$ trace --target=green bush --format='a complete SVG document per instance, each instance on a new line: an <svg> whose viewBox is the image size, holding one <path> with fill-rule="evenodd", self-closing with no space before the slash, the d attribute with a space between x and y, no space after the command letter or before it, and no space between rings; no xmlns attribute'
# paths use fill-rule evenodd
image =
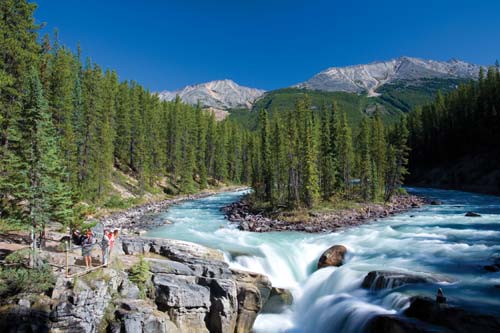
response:
<svg viewBox="0 0 500 333"><path fill-rule="evenodd" d="M147 286L147 282L149 281L151 275L150 270L149 272L150 267L149 263L145 260L143 256L141 256L139 262L131 267L129 273L129 279L137 285L141 293L142 298L146 295Z"/></svg>
<svg viewBox="0 0 500 333"><path fill-rule="evenodd" d="M31 269L23 267L4 267L0 268L0 299L22 293L42 293L46 292L54 287L55 281L51 268L47 265L43 265L36 269Z"/></svg>

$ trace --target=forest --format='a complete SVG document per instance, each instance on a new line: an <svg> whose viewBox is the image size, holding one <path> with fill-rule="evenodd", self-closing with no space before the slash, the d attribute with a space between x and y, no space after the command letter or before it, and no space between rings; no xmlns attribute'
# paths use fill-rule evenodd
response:
<svg viewBox="0 0 500 333"><path fill-rule="evenodd" d="M32 16L37 5L24 1L6 0L0 6L2 39L0 61L0 218L10 224L27 224L38 228L53 220L66 225L76 225L86 218L79 208L83 205L101 205L108 198L113 170L117 169L137 179L141 188L145 190L160 182L168 182L171 186L163 188L166 194L192 193L218 182L251 185L258 201L291 209L301 207L310 208L337 198L362 201L387 201L400 189L406 173L409 151L407 121L405 117L391 125L385 125L380 110L362 118L359 126L351 128L345 112L333 101L318 112L313 112L307 94L296 100L295 106L270 118L265 109L260 110L257 128L251 132L246 126L230 120L216 122L213 114L177 101L171 102L160 101L157 95L133 81L120 81L116 71L101 68L88 58L83 61L80 48L75 52L59 43L57 30L52 38L38 35L39 27ZM453 94L468 97L472 88L462 88ZM481 81L489 90L493 78L489 77ZM411 142L415 144L416 128L412 127ZM425 137L431 142L436 137Z"/></svg>
<svg viewBox="0 0 500 333"><path fill-rule="evenodd" d="M500 186L500 179L496 174L500 157L500 113L496 110L500 110L500 74L498 61L495 66L480 71L478 81L460 85L457 89L445 95L439 94L433 103L416 108L408 115L409 139L409 146L411 147L410 178L412 182L420 182L437 185L455 188L461 188L465 185L475 185L470 189L498 193ZM437 169L436 179L430 180L427 175L433 168ZM483 176L486 184L479 184Z"/></svg>

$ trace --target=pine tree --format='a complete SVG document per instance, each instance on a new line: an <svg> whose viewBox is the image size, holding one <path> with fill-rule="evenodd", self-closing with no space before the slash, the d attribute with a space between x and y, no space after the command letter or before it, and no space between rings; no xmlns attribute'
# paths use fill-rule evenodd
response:
<svg viewBox="0 0 500 333"><path fill-rule="evenodd" d="M347 119L345 112L341 112L338 116L339 118L337 123L338 127L337 126L336 146L338 150L338 160L341 178L342 178L342 189L344 194L349 199L351 195L352 179L354 165L354 159L352 141L352 135L351 130L348 124Z"/></svg>
<svg viewBox="0 0 500 333"><path fill-rule="evenodd" d="M26 220L30 222L34 231L41 231L49 221L55 220L67 225L72 221L72 208L71 195L68 188L63 182L64 174L57 137L39 79L37 70L31 69L25 89L25 96L18 126L21 137L18 153L20 157L22 169L16 172L25 175L27 186L23 186L23 191L18 192L18 200L26 203L25 211Z"/></svg>
<svg viewBox="0 0 500 333"><path fill-rule="evenodd" d="M330 117L332 115L324 108L322 111L320 144L320 154L319 158L320 162L320 175L321 193L323 200L327 200L334 194L335 178L336 174L334 156L334 147L332 147L332 142L331 125L332 121Z"/></svg>
<svg viewBox="0 0 500 333"><path fill-rule="evenodd" d="M371 184L373 173L372 169L373 169L371 157L370 152L370 133L370 125L368 120L365 116L362 120L357 142L358 142L358 148L359 160L358 169L360 181L361 191L361 195L363 200L367 201L371 199L372 190Z"/></svg>
<svg viewBox="0 0 500 333"><path fill-rule="evenodd" d="M374 166L372 168L376 170L376 177L378 186L373 188L374 192L373 195L373 199L377 200L381 200L383 196L384 192L384 181L386 172L387 164L387 160L386 151L387 153L386 135L384 125L378 107L377 107L372 120L371 125L371 148L370 155L374 162Z"/></svg>
<svg viewBox="0 0 500 333"><path fill-rule="evenodd" d="M265 201L271 201L273 196L273 183L271 149L271 138L269 121L268 116L266 110L261 110L259 114L260 141L261 145L261 161L262 165L261 172L262 177L261 181L263 185L262 194Z"/></svg>

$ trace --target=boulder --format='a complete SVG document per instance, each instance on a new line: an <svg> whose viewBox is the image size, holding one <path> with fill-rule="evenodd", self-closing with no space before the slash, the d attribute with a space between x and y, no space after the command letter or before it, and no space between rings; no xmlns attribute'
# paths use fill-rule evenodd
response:
<svg viewBox="0 0 500 333"><path fill-rule="evenodd" d="M487 333L500 332L500 318L490 315L481 314L464 310L463 308L449 306L444 304L437 304L432 298L416 296L410 299L410 307L404 311L404 315L411 318L415 318L431 324L444 327L454 332L476 332Z"/></svg>
<svg viewBox="0 0 500 333"><path fill-rule="evenodd" d="M262 313L281 313L285 308L293 303L293 295L288 289L272 287L270 293L269 297L267 301L262 309Z"/></svg>
<svg viewBox="0 0 500 333"><path fill-rule="evenodd" d="M442 205L442 201L436 199L431 201L430 200L430 205Z"/></svg>
<svg viewBox="0 0 500 333"><path fill-rule="evenodd" d="M375 290L396 288L397 287L408 284L429 283L452 282L451 278L421 273L412 273L388 271L370 271L365 277L362 283L362 287L368 289Z"/></svg>
<svg viewBox="0 0 500 333"><path fill-rule="evenodd" d="M470 211L466 213L465 216L468 217L481 217L481 215L480 214L475 212Z"/></svg>
<svg viewBox="0 0 500 333"><path fill-rule="evenodd" d="M319 269L330 266L338 267L342 265L347 250L345 246L341 245L334 245L328 249L323 253L319 259L317 267Z"/></svg>
<svg viewBox="0 0 500 333"><path fill-rule="evenodd" d="M238 315L236 324L235 333L249 333L259 312L267 301L269 297L271 289L271 284L269 280L266 276L260 274L236 270L232 270L233 273L237 282Z"/></svg>

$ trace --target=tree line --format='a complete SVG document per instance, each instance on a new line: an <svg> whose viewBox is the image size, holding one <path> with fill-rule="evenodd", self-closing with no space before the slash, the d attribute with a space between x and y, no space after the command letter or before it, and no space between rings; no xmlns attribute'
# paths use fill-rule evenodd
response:
<svg viewBox="0 0 500 333"><path fill-rule="evenodd" d="M297 101L295 109L273 116L272 121L264 109L259 116L258 137L259 152L253 161L253 171L252 185L258 200L268 202L273 206L298 207L312 207L322 201L328 201L335 197L350 200L378 201L389 200L401 186L405 174L409 151L407 140L409 134L404 117L394 125L386 128L377 109L371 118L365 115L358 130L353 132L348 123L346 113L339 109L334 102L330 108L325 107L319 112L313 112L307 96Z"/></svg>
<svg viewBox="0 0 500 333"><path fill-rule="evenodd" d="M412 151L411 170L424 170L430 167L442 165L447 162L456 161L460 158L475 153L489 153L492 158L496 157L491 153L500 151L500 74L498 62L486 70L481 67L478 81L473 81L469 83L460 85L457 89L445 95L439 93L433 103L417 108L408 115L408 123L410 131L409 141Z"/></svg>
<svg viewBox="0 0 500 333"><path fill-rule="evenodd" d="M160 101L158 97L134 81L120 81L116 71L103 69L88 58L83 61L80 49L74 52L59 43L57 33L52 40L46 36L39 40L38 29L32 14L37 6L24 0L3 0L0 7L0 219L13 223L29 223L38 229L52 220L66 225L76 224L81 218L79 203L102 204L111 192L114 168L136 177L142 192L161 182L169 182L165 188L177 193L190 193L206 187L210 182L251 183L259 200L289 207L312 207L320 201L327 201L336 196L348 199L388 200L399 187L405 174L408 152L406 122L404 118L394 126L386 129L378 111L371 117L365 117L359 129L354 132L350 127L345 113L333 106L314 114L307 97L297 101L296 107L278 115L270 120L265 109L260 113L258 130L250 131L232 121L216 121L213 114L185 104L178 98L172 102Z"/></svg>
<svg viewBox="0 0 500 333"><path fill-rule="evenodd" d="M214 115L183 103L178 98L173 102L160 101L157 96L132 80L120 82L116 71L104 70L89 59L82 61L80 48L75 54L58 42L57 31L52 41L45 35L40 42L33 16L36 5L22 0L7 0L0 3L0 104L0 218L11 223L24 223L28 221L34 226L43 226L49 221L58 221L67 225L79 218L76 209L77 202L102 203L110 193L114 167L136 177L141 190L145 191L158 182L167 180L175 192L189 193L205 188L210 181L248 183L251 177L249 163L251 157L252 137L248 131L229 121L216 122Z"/></svg>

